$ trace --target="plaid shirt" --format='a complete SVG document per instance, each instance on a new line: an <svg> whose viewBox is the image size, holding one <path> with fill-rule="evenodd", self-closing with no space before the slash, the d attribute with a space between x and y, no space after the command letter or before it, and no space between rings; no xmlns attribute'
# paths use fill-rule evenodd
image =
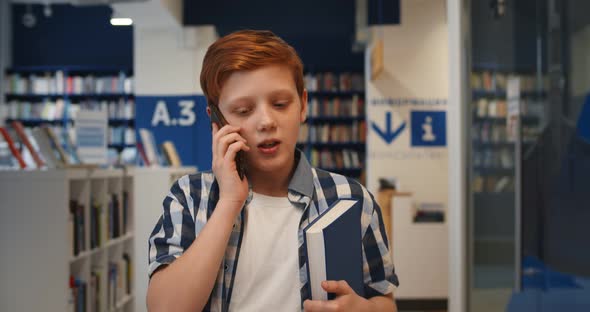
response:
<svg viewBox="0 0 590 312"><path fill-rule="evenodd" d="M288 188L288 198L291 203L303 210L298 233L299 249L299 271L301 302L311 298L307 272L306 251L303 247L303 229L319 215L329 208L331 204L340 199L356 199L362 201L363 205L361 218L365 292L366 298L391 293L399 283L395 273L380 209L373 197L361 184L350 178L311 167L300 151L296 151L296 160L298 164ZM171 263L177 258L190 246L205 226L215 207L219 197L219 188L211 171L184 176L174 183L163 203L163 213L156 225L149 240L149 277L161 266ZM216 283L203 311L227 311L231 299L244 226L243 211L235 220L223 262L218 273ZM252 195L251 191L245 205L250 202Z"/></svg>

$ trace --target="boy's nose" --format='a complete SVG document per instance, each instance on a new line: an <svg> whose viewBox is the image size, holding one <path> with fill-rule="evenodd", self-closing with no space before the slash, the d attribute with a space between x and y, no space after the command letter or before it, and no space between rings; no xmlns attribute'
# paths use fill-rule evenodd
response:
<svg viewBox="0 0 590 312"><path fill-rule="evenodd" d="M259 131L264 131L276 128L276 122L274 117L272 113L269 109L262 109L260 112L260 116L258 128Z"/></svg>

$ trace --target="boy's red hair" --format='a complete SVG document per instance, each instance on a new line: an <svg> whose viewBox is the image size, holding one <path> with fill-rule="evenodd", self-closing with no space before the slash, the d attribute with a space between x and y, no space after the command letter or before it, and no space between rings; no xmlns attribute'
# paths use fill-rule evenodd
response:
<svg viewBox="0 0 590 312"><path fill-rule="evenodd" d="M200 84L209 105L218 105L220 93L224 83L231 74L237 71L245 71L254 70L267 65L285 65L291 70L298 94L302 96L304 87L302 62L293 47L270 31L242 30L225 36L219 39L209 47L204 57L200 79Z"/></svg>

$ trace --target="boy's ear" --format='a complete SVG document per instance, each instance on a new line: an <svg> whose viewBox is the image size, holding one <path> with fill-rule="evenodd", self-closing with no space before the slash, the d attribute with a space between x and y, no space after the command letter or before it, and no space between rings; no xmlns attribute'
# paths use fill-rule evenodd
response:
<svg viewBox="0 0 590 312"><path fill-rule="evenodd" d="M307 116L308 102L308 94L306 89L304 89L301 98L301 104L300 121L301 123L305 122Z"/></svg>

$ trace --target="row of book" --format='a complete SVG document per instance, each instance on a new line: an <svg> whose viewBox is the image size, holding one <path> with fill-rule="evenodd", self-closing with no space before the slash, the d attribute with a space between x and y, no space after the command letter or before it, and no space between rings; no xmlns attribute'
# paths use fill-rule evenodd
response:
<svg viewBox="0 0 590 312"><path fill-rule="evenodd" d="M473 193L493 193L514 192L514 178L509 176L488 176L476 175L472 182Z"/></svg>
<svg viewBox="0 0 590 312"><path fill-rule="evenodd" d="M476 103L475 101L473 105L475 116L480 117L507 117L507 104L506 100L490 100L486 98L480 98Z"/></svg>
<svg viewBox="0 0 590 312"><path fill-rule="evenodd" d="M62 99L58 99L54 101L47 99L41 102L19 101L9 101L7 104L7 117L13 119L34 119L55 120L59 120L63 118L66 107L65 101ZM71 116L70 112L67 116Z"/></svg>
<svg viewBox="0 0 590 312"><path fill-rule="evenodd" d="M56 126L42 125L38 127L24 127L21 121L13 121L10 126L0 127L0 169L36 169L69 167L83 164L77 150L75 129ZM177 168L183 165L173 142L167 140L158 146L150 130L142 129L139 133L140 142L136 142L136 134L134 129L126 126L109 127L107 134L108 143L114 148L107 150L108 165L116 165L172 166Z"/></svg>
<svg viewBox="0 0 590 312"><path fill-rule="evenodd" d="M84 251L101 247L106 242L103 240L111 240L122 236L127 233L128 213L128 193L124 191L122 200L119 198L119 194L113 193L109 195L108 203L106 205L106 210L103 209L103 204L94 197L91 200L90 212L87 212L84 204L72 198L69 203L69 225L73 257ZM86 220L85 215L89 213L90 226L89 231L89 249L86 240Z"/></svg>
<svg viewBox="0 0 590 312"><path fill-rule="evenodd" d="M6 84L5 89L7 93L12 94L42 94L40 95L55 94L59 95L66 94L111 94L115 93L132 94L134 81L133 77L127 76L124 72L120 72L119 75L104 76L86 75L66 75L63 71L59 70L55 72L48 72L44 74L37 74L25 75L17 73L10 74L6 76Z"/></svg>
<svg viewBox="0 0 590 312"><path fill-rule="evenodd" d="M90 274L90 278L87 282L83 277L70 275L69 287L70 289L70 297L67 310L73 312L92 312L115 311L124 299L131 294L132 264L129 254L123 253L121 258L109 261L106 270L99 266L94 266ZM103 292L105 292L106 302L102 302Z"/></svg>
<svg viewBox="0 0 590 312"><path fill-rule="evenodd" d="M309 125L305 124L301 125L298 139L300 143L366 143L366 121L354 121L349 124L351 125L327 124Z"/></svg>
<svg viewBox="0 0 590 312"><path fill-rule="evenodd" d="M68 311L73 312L83 312L87 311L87 301L91 302L91 307L96 307L95 302L99 301L98 291L95 287L100 284L99 279L92 278L92 280L90 283L90 290L88 283L83 279L79 277L70 276L69 282L70 292L70 298L68 304Z"/></svg>
<svg viewBox="0 0 590 312"><path fill-rule="evenodd" d="M126 253L124 253L121 259L117 261L113 261L109 263L109 269L107 293L107 308L112 311L116 309L118 304L127 296L131 294L131 278L132 270L130 256Z"/></svg>
<svg viewBox="0 0 590 312"><path fill-rule="evenodd" d="M129 198L127 192L123 192L121 200L119 194L115 193L109 194L105 211L103 203L94 197L91 200L90 223L90 248L92 249L102 246L104 238L108 240L117 238L124 235L127 231L129 203L128 202ZM81 244L74 239L74 245ZM107 236L103 238L103 233ZM105 222L105 217L108 222Z"/></svg>
<svg viewBox="0 0 590 312"><path fill-rule="evenodd" d="M471 136L473 141L477 143L513 143L514 141L508 134L507 128L505 124L499 124L487 121L479 123L472 124L472 129ZM528 143L533 142L539 137L539 127L528 125L521 125L521 131L522 143Z"/></svg>
<svg viewBox="0 0 590 312"><path fill-rule="evenodd" d="M317 167L329 169L345 169L358 168L362 167L363 159L363 154L356 150L344 149L340 150L318 149L312 149L311 152L310 162L312 166Z"/></svg>
<svg viewBox="0 0 590 312"><path fill-rule="evenodd" d="M520 78L520 87L521 91L533 91L537 89L537 77L533 74L525 74L509 73L494 71L475 71L471 73L470 83L472 89L480 89L490 91L502 91L507 89L507 82L509 77L516 77ZM541 86L543 90L549 90L549 80L547 76L542 77Z"/></svg>
<svg viewBox="0 0 590 312"><path fill-rule="evenodd" d="M154 167L165 166L178 167L182 166L182 162L177 152L175 145L172 141L165 141L159 145L157 144L153 134L149 129L141 128L138 131L140 142L137 142L137 148L139 156L140 164L147 167Z"/></svg>
<svg viewBox="0 0 590 312"><path fill-rule="evenodd" d="M477 101L474 101L472 106L473 110L474 116L481 117L506 117L508 113L508 108L507 103L505 99L491 99L483 97L478 99ZM542 107L541 102L539 101L528 99L519 99L520 109L520 115L539 115L538 107Z"/></svg>
<svg viewBox="0 0 590 312"><path fill-rule="evenodd" d="M478 168L491 168L510 169L514 168L514 152L509 148L492 149L490 148L481 148L483 149L473 150L473 165Z"/></svg>
<svg viewBox="0 0 590 312"><path fill-rule="evenodd" d="M25 128L20 121L13 121L10 127L0 127L0 150L2 150L0 160L0 169L51 168L58 168L67 166L80 164L81 162L72 138L72 131L66 131L60 127L53 128L46 125L40 127L30 128Z"/></svg>
<svg viewBox="0 0 590 312"><path fill-rule="evenodd" d="M68 221L69 223L68 227L70 230L70 236L73 256L76 256L87 249L86 240L86 221L85 217L86 213L84 204L72 198L69 202L69 217Z"/></svg>
<svg viewBox="0 0 590 312"><path fill-rule="evenodd" d="M100 101L96 100L89 100L71 103L72 111L71 115L75 119L78 111L82 109L86 110L99 111L106 111L108 118L115 119L133 119L135 116L135 104L133 99L127 99L121 98L117 101L108 101L104 100Z"/></svg>
<svg viewBox="0 0 590 312"><path fill-rule="evenodd" d="M119 126L117 127L109 127L107 135L107 140L108 144L120 145L124 144L131 145L135 144L136 140L135 129L125 126Z"/></svg>
<svg viewBox="0 0 590 312"><path fill-rule="evenodd" d="M127 227L129 203L128 204L129 197L127 192L123 192L122 197L123 198L119 198L119 194L115 193L110 194L110 197L107 205L108 219L108 223L107 234L109 239L117 238L127 233Z"/></svg>
<svg viewBox="0 0 590 312"><path fill-rule="evenodd" d="M133 119L135 115L135 107L133 99L120 99L117 101L104 101L91 100L67 103L64 99L59 99L53 100L49 99L45 99L39 102L23 101L18 101L14 100L7 103L7 117L11 119L32 119L59 120L63 118L66 113L69 118L75 119L80 109L91 110L104 110L108 112L108 118L115 119Z"/></svg>
<svg viewBox="0 0 590 312"><path fill-rule="evenodd" d="M313 97L310 99L307 113L309 117L357 117L365 115L364 99L356 94L351 97Z"/></svg>
<svg viewBox="0 0 590 312"><path fill-rule="evenodd" d="M324 72L315 73L307 72L304 77L305 88L310 92L346 92L357 91L362 92L365 88L364 78L362 74L358 73L342 72L344 73Z"/></svg>
<svg viewBox="0 0 590 312"><path fill-rule="evenodd" d="M473 141L477 142L486 143L497 143L508 142L508 138L507 129L505 124L499 124L491 122L482 122L480 123L476 123L472 125L472 131L471 135Z"/></svg>

